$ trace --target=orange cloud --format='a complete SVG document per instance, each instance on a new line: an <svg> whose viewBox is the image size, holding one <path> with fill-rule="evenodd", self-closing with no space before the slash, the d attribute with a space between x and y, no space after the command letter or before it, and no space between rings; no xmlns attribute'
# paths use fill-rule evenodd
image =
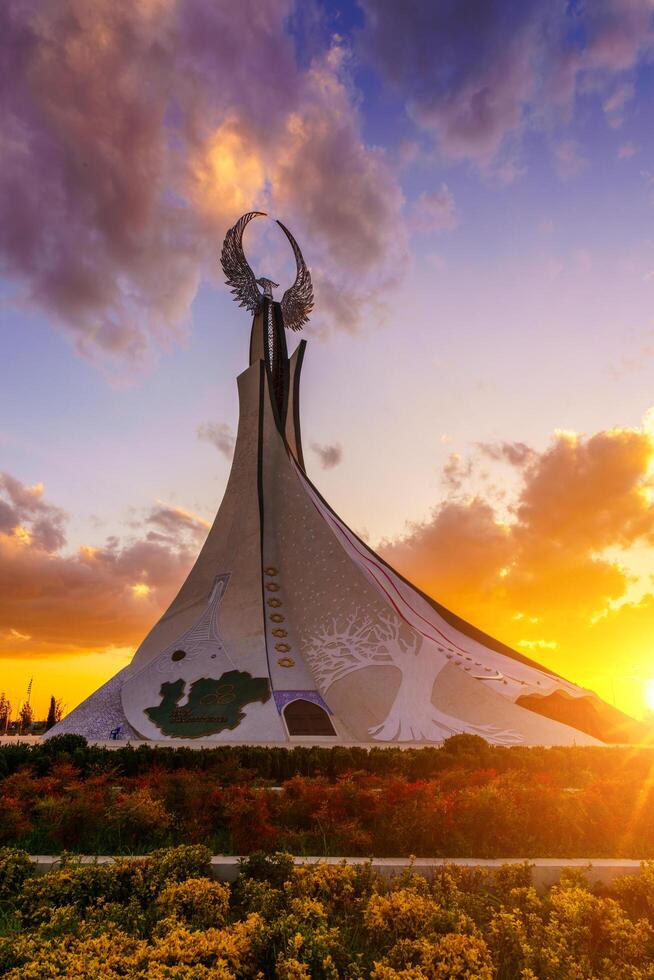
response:
<svg viewBox="0 0 654 980"><path fill-rule="evenodd" d="M444 470L445 499L435 507L428 521L409 527L404 537L383 543L381 549L387 559L428 592L466 618L513 645L535 651L543 663L599 690L610 699L615 695L627 710L642 711L642 680L654 675L654 652L650 639L654 622L654 599L649 578L640 575L641 599L626 601L636 577L615 556L640 554L654 543L654 508L651 503L654 438L647 422L642 428L606 430L587 436L557 431L548 447L540 453L520 444L481 445L467 457L450 458ZM518 483L514 499L500 508L489 484L487 494L479 490L478 470L482 457L485 465L510 465ZM469 482L478 488L472 497L464 493Z"/></svg>
<svg viewBox="0 0 654 980"><path fill-rule="evenodd" d="M265 177L265 171L261 150L244 125L235 115L227 119L208 137L189 164L190 176L189 187L190 197L200 212L220 221L253 209L261 199Z"/></svg>
<svg viewBox="0 0 654 980"><path fill-rule="evenodd" d="M49 657L135 646L173 596L191 564L208 527L207 522L181 508L158 504L143 520L139 536L122 543L112 537L101 547L82 546L76 554L63 553L63 513L35 494L5 473L0 484L0 502L12 509L14 527L5 511L5 522L0 534L0 657ZM57 533L43 533L43 521L56 522Z"/></svg>

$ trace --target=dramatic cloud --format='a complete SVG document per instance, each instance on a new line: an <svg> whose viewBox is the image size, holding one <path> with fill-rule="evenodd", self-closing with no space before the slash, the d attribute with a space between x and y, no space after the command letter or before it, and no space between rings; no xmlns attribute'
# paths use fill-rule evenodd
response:
<svg viewBox="0 0 654 980"><path fill-rule="evenodd" d="M540 454L521 443L481 444L476 451L493 464L510 463L519 481L513 501L499 513L497 505L478 493L465 496L466 480L475 476L476 457L450 456L443 481L448 494L426 522L410 526L404 538L382 543L382 554L422 588L479 625L515 645L542 651L548 662L564 672L574 657L575 671L591 670L602 622L629 621L631 634L630 661L645 663L650 656L645 624L651 622L654 597L650 580L639 580L628 570L631 559L654 545L654 438L649 424L639 429L614 429L587 436L557 432L549 446ZM638 580L645 596L639 601L629 599L629 590ZM618 643L611 656L623 655ZM644 626L637 637L636 620Z"/></svg>
<svg viewBox="0 0 654 980"><path fill-rule="evenodd" d="M401 212L403 197L391 166L380 149L366 147L359 133L359 121L346 80L347 51L336 43L324 58L314 63L306 74L302 98L295 111L288 116L285 131L280 134L277 162L272 179L278 210L289 215L311 242L315 256L312 261L319 302L315 318L320 326L324 321L320 305L339 326L351 330L358 325L362 302L367 302L373 291L378 293L396 280L403 267L406 244Z"/></svg>
<svg viewBox="0 0 654 980"><path fill-rule="evenodd" d="M311 449L319 458L322 469L331 469L339 465L342 460L343 453L342 448L339 444L327 445L322 445L312 442Z"/></svg>
<svg viewBox="0 0 654 980"><path fill-rule="evenodd" d="M235 443L235 437L230 426L226 423L207 422L201 424L198 428L197 433L199 438L212 444L228 460L232 459Z"/></svg>
<svg viewBox="0 0 654 980"><path fill-rule="evenodd" d="M522 442L500 442L498 443L477 443L477 448L490 459L497 461L503 460L513 466L520 467L531 461L535 457L535 453L529 446Z"/></svg>
<svg viewBox="0 0 654 980"><path fill-rule="evenodd" d="M554 110L564 119L578 93L601 92L609 124L619 125L634 88L629 73L643 56L651 51L654 38L654 14L650 0L604 0L586 5L525 0L517 5L495 0L480 4L475 0L445 0L439 4L426 0L409 0L401 5L389 0L361 0L366 19L361 35L361 47L380 73L404 95L409 112L420 126L435 135L443 152L453 158L471 158L487 168L502 150L510 152L509 143L528 125L545 125Z"/></svg>
<svg viewBox="0 0 654 980"><path fill-rule="evenodd" d="M100 547L85 546L73 554L64 554L63 511L43 500L43 486L29 487L5 473L0 480L4 496L0 510L0 657L57 656L136 645L178 590L207 532L207 523L182 509L158 505L144 519L142 535L121 543L112 536ZM7 508L12 509L13 517L7 521ZM48 534L43 531L44 523L48 525Z"/></svg>
<svg viewBox="0 0 654 980"><path fill-rule="evenodd" d="M485 594L495 586L500 570L510 561L512 550L511 537L507 529L498 522L491 506L479 497L465 503L447 500L443 505L435 510L430 521L410 526L409 532L405 538L384 544L381 550L383 555L396 567L424 589L442 599L455 597L461 602L462 595L478 592Z"/></svg>
<svg viewBox="0 0 654 980"><path fill-rule="evenodd" d="M210 525L207 521L179 507L173 507L161 504L152 510L146 519L146 523L155 527L156 531L148 531L147 540L165 541L177 546L184 534L188 533L192 541L203 543Z"/></svg>
<svg viewBox="0 0 654 980"><path fill-rule="evenodd" d="M20 301L38 305L70 331L79 350L91 357L141 359L152 346L168 345L183 329L201 276L216 275L216 255L224 229L242 212L256 206L290 218L303 214L302 230L310 233L319 283L341 284L339 269L346 268L345 296L351 295L350 312L335 319L357 321L355 286L370 291L396 251L401 197L392 169L379 150L367 147L361 138L355 100L345 81L344 52L338 44L303 68L297 66L287 26L292 0L245 1L235 6L203 0L144 0L126 5L106 0L7 0L0 9L0 25L5 53L0 188L0 258L5 274L22 283Z"/></svg>
<svg viewBox="0 0 654 980"><path fill-rule="evenodd" d="M0 532L23 541L28 540L47 552L57 550L65 544L64 526L66 518L64 511L59 508L47 503L43 499L43 485L26 486L9 474L0 472Z"/></svg>

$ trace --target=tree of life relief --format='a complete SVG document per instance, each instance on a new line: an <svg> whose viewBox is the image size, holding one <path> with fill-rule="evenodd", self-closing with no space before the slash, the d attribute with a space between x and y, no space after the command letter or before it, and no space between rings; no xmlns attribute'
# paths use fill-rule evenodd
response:
<svg viewBox="0 0 654 980"><path fill-rule="evenodd" d="M237 728L245 716L242 707L257 700L264 703L271 697L268 678L253 677L247 672L233 670L222 674L219 679L199 678L191 684L186 704L180 705L187 683L182 679L172 682L163 682L160 691L161 701L158 706L146 708L145 713L164 735L183 738L197 738Z"/></svg>
<svg viewBox="0 0 654 980"><path fill-rule="evenodd" d="M476 725L454 717L436 708L432 701L432 694L437 677L448 663L445 653L392 614L381 614L375 619L358 611L348 616L326 621L318 631L305 642L304 653L312 668L322 692L326 694L333 683L355 671L371 666L394 666L400 670L401 680L397 693L385 719L369 729L370 737L380 741L438 741L455 733L466 732L480 735L496 744L515 744L523 739L519 732L500 729L493 725Z"/></svg>

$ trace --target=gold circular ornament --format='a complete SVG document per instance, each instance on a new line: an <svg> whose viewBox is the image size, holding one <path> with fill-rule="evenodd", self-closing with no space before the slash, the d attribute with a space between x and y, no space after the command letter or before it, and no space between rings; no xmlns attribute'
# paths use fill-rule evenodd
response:
<svg viewBox="0 0 654 980"><path fill-rule="evenodd" d="M200 699L200 703L204 705L219 704L227 704L233 701L236 695L233 684L224 684L219 686L215 692L208 693Z"/></svg>
<svg viewBox="0 0 654 980"><path fill-rule="evenodd" d="M275 643L275 650L281 653L285 653L290 652L291 648L289 644L283 642L279 643Z"/></svg>
<svg viewBox="0 0 654 980"><path fill-rule="evenodd" d="M266 590L274 592L279 591L280 587L277 583L273 582L268 582L265 586Z"/></svg>
<svg viewBox="0 0 654 980"><path fill-rule="evenodd" d="M290 657L286 656L281 658L277 661L278 665L282 667L289 668L295 666L295 661Z"/></svg>
<svg viewBox="0 0 654 980"><path fill-rule="evenodd" d="M269 566L264 569L264 573L268 576L276 576L278 573L278 569L273 566Z"/></svg>
<svg viewBox="0 0 654 980"><path fill-rule="evenodd" d="M270 607L277 608L283 605L281 600L275 597L267 599L267 603Z"/></svg>
<svg viewBox="0 0 654 980"><path fill-rule="evenodd" d="M272 622L279 623L284 622L284 616L278 613L274 613L270 615L270 618Z"/></svg>
<svg viewBox="0 0 654 980"><path fill-rule="evenodd" d="M288 634L286 630L282 628L277 628L272 630L272 635L279 638L285 638Z"/></svg>

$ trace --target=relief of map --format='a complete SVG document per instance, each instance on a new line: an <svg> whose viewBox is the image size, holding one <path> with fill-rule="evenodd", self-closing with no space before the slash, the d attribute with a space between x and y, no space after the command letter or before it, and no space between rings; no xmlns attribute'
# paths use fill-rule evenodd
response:
<svg viewBox="0 0 654 980"><path fill-rule="evenodd" d="M257 700L264 703L271 697L268 678L252 677L248 672L233 670L225 673L218 679L200 678L193 682L190 687L187 703L180 705L184 695L186 682L182 679L172 682L164 682L160 689L161 702L158 706L146 708L145 713L164 735L183 738L197 738L237 728L245 716L242 707Z"/></svg>

